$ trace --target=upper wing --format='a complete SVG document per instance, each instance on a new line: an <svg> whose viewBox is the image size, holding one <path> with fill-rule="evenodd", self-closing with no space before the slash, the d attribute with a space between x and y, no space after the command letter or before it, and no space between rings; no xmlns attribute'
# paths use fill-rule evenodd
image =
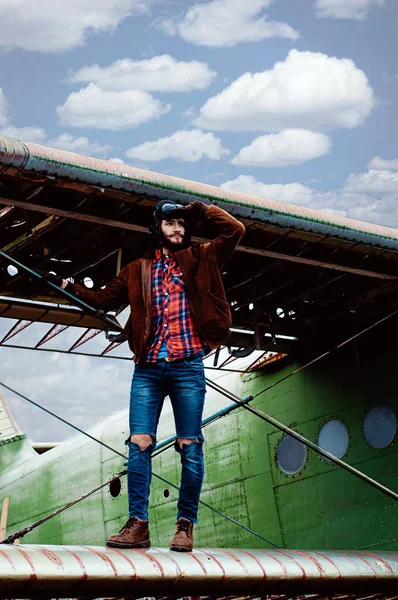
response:
<svg viewBox="0 0 398 600"><path fill-rule="evenodd" d="M158 199L168 197L185 204L197 199L218 205L240 219L246 227L246 235L223 269L223 279L234 317L234 333L230 343L236 346L285 351L337 340L395 310L397 305L398 230L379 226L297 206L254 197L114 163L0 137L1 192L0 197L0 245L4 252L30 267L56 272L64 277L99 289L112 279L122 267L143 254L148 240L147 225ZM54 302L52 291L42 286L33 286L21 272L11 277L6 260L0 263L0 315L21 319L40 320L66 325L76 318L75 324L102 329L101 323L65 307L48 305L44 302ZM204 229L199 240L212 239L212 231ZM68 301L60 295L54 299L61 306ZM40 304L27 306L27 300L34 300Z"/></svg>

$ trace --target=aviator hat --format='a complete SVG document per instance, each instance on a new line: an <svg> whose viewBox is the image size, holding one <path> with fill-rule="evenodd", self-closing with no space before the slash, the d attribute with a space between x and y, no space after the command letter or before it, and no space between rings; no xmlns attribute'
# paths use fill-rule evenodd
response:
<svg viewBox="0 0 398 600"><path fill-rule="evenodd" d="M161 221L170 218L176 218L184 216L184 212L185 206L178 204L171 200L167 200L162 200L157 204L154 212L152 216L152 220L149 226L150 232L154 234L160 234L160 225Z"/></svg>

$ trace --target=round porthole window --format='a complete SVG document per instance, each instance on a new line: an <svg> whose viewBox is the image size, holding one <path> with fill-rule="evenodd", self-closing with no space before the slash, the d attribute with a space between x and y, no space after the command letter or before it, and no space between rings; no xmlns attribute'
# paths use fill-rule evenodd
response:
<svg viewBox="0 0 398 600"><path fill-rule="evenodd" d="M85 277L83 280L84 286L90 289L93 288L94 284L94 281L89 277Z"/></svg>
<svg viewBox="0 0 398 600"><path fill-rule="evenodd" d="M389 445L394 440L397 429L397 420L394 412L388 405L377 405L368 411L364 420L364 434L367 441L370 445L376 448L383 448Z"/></svg>
<svg viewBox="0 0 398 600"><path fill-rule="evenodd" d="M109 486L109 490L112 497L118 497L121 491L121 482L119 478L117 478L112 481Z"/></svg>
<svg viewBox="0 0 398 600"><path fill-rule="evenodd" d="M277 452L277 461L280 468L287 474L296 474L303 466L306 459L306 447L300 442L294 438L288 435L287 435L280 441Z"/></svg>
<svg viewBox="0 0 398 600"><path fill-rule="evenodd" d="M318 437L318 445L323 449L331 453L339 459L343 457L347 450L349 441L348 434L346 427L343 423L337 420L329 420L321 428ZM326 461L331 462L328 458L323 457Z"/></svg>

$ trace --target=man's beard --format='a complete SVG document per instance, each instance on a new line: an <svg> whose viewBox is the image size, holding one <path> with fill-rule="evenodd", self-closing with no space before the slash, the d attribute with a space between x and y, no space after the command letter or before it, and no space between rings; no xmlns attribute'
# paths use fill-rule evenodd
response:
<svg viewBox="0 0 398 600"><path fill-rule="evenodd" d="M181 237L179 243L170 238L174 236L166 236L160 231L160 245L166 249L175 252L187 248L189 245L189 237L185 231L185 235Z"/></svg>

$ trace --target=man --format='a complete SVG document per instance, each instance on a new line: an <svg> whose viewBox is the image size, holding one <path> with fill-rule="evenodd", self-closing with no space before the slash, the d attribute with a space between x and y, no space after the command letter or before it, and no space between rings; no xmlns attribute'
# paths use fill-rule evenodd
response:
<svg viewBox="0 0 398 600"><path fill-rule="evenodd" d="M127 469L128 483L129 519L118 534L110 536L106 545L121 548L145 548L151 546L148 522L148 502L151 479L151 455L156 443L156 433L164 398L169 395L173 410L177 437L175 449L181 457L182 470L178 504L177 529L170 545L171 550L188 553L193 547L193 526L197 521L198 506L204 471L201 424L205 393L205 380L203 364L204 348L216 348L227 337L231 323L231 314L221 279L220 270L244 234L245 228L240 222L218 207L195 202L184 207L168 200L163 200L157 204L150 227L154 250L123 268L117 277L102 290L93 292L64 281L62 286L98 309L106 311L130 303L131 315L125 331L136 362L131 389L130 414L129 456ZM205 220L218 234L215 240L205 244L191 244L190 233L193 225Z"/></svg>

